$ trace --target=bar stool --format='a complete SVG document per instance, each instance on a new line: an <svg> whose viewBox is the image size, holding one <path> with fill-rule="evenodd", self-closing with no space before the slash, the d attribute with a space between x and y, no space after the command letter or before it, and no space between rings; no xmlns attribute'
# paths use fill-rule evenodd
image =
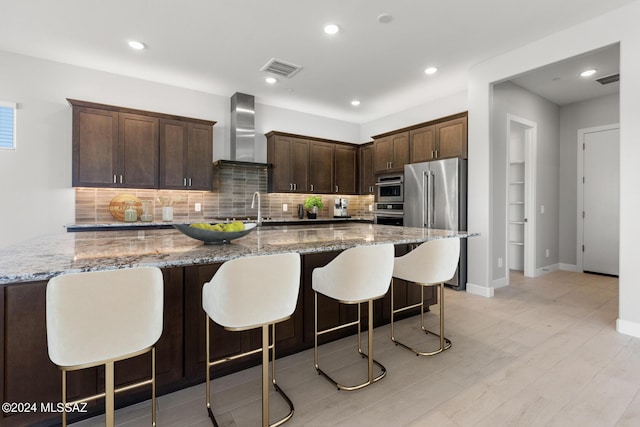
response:
<svg viewBox="0 0 640 427"><path fill-rule="evenodd" d="M152 425L156 426L155 375L155 344L161 336L163 328L163 277L160 269L153 267L141 267L128 269L77 273L58 276L49 280L46 291L46 311L47 339L49 358L62 371L62 404L66 409L66 372L103 365L105 369L105 392L70 402L69 406L105 397L105 424L109 427L114 426L114 394L123 391L151 384L152 402ZM137 356L151 351L151 378L137 383L118 388L114 388L114 362ZM63 408L61 425L66 426L67 415Z"/></svg>
<svg viewBox="0 0 640 427"><path fill-rule="evenodd" d="M444 283L452 278L455 274L460 254L460 238L444 238L425 242L412 251L401 257L395 257L393 277L411 282L421 286L421 297L419 303L411 305L398 309L394 309L394 286L392 280L391 291L391 339L396 345L400 345L412 351L417 355L428 356L438 354L451 347L451 341L444 336ZM420 316L421 328L425 333L437 336L440 340L440 347L436 350L428 352L419 351L397 340L394 335L394 315L400 312L420 306ZM439 286L439 314L440 330L438 334L427 330L424 325L424 286Z"/></svg>
<svg viewBox="0 0 640 427"><path fill-rule="evenodd" d="M383 297L388 291L392 275L394 256L394 248L392 244L382 244L356 247L347 249L342 252L326 266L314 269L312 273L312 285L315 300L314 359L315 368L319 374L323 376L340 390L352 391L360 389L380 380L386 375L386 367L373 359L373 300ZM347 386L339 383L333 379L319 367L318 348L318 336L327 333L342 329L357 324L357 350L360 355L368 359L368 372L366 381L357 385ZM358 304L357 320L352 322L318 332L318 292L343 304ZM362 351L360 332L361 303L368 302L368 355ZM375 377L373 373L373 363L381 369L381 373Z"/></svg>
<svg viewBox="0 0 640 427"><path fill-rule="evenodd" d="M207 410L214 426L218 425L211 408L210 375L211 368L222 363L262 352L262 426L269 426L269 348L272 352L271 379L275 391L279 393L289 406L289 413L270 426L278 426L289 420L293 416L294 406L289 398L276 383L275 324L290 318L296 308L300 284L300 255L296 253L243 257L224 262L209 282L204 284L202 294L202 302L206 317L206 355L207 359L206 382L206 402ZM230 331L242 331L262 327L262 347L254 350L217 360L211 362L210 349L210 319ZM272 343L269 345L269 326L271 326Z"/></svg>

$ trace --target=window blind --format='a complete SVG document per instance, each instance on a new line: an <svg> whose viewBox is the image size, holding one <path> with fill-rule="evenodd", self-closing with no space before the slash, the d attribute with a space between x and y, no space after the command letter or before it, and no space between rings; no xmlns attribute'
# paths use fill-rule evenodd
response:
<svg viewBox="0 0 640 427"><path fill-rule="evenodd" d="M0 101L0 149L15 149L15 122L16 114L15 116L16 107L14 103Z"/></svg>

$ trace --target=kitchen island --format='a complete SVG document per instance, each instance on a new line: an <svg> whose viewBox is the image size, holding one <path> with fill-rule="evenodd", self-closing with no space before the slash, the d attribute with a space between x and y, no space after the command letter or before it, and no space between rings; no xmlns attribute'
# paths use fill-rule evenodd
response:
<svg viewBox="0 0 640 427"><path fill-rule="evenodd" d="M69 233L46 236L0 251L0 343L0 359L5 361L0 376L0 401L6 402L60 402L60 373L48 359L46 342L45 301L46 284L50 278L63 273L148 266L161 267L164 279L164 329L157 346L157 391L162 394L202 382L205 374L204 313L201 308L201 288L225 261L243 256L295 252L302 254L302 273L298 305L292 318L278 325L276 334L279 357L313 346L313 292L311 288L311 273L314 268L325 265L344 249L362 245L392 243L396 248L396 255L404 254L415 244L434 239L474 235L463 232L355 223L294 226L265 226L227 245L205 245L174 230L148 230ZM260 346L260 335L254 331L230 333L214 324L212 350L215 357L221 357ZM102 368L94 368L69 374L69 400L98 392L102 388L104 373ZM145 355L116 364L116 384L121 385L137 381L150 373L149 356ZM340 306L328 299L320 298L321 328L328 328L356 317L355 307ZM59 414L38 412L23 414L2 414L2 426L32 424L53 425L59 422ZM389 322L390 300L388 295L374 303L374 326ZM259 357L236 361L213 370L215 378L259 363ZM419 290L399 284L394 297L400 304L419 302ZM119 394L115 404L122 406L150 398L148 389ZM104 410L101 401L90 404L88 414L72 414L71 419L94 415ZM424 292L427 306L436 302L435 293ZM328 340L355 333L355 329L336 332Z"/></svg>

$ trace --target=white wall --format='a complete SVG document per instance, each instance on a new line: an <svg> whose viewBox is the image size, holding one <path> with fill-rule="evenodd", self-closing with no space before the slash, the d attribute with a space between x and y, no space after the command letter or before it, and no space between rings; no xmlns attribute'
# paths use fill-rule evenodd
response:
<svg viewBox="0 0 640 427"><path fill-rule="evenodd" d="M559 107L548 100L530 92L511 82L504 82L494 86L493 92L491 161L493 165L491 170L493 211L492 218L493 242L491 263L493 261L493 280L506 278L508 271L507 264L503 263L502 269L497 267L498 258L506 259L507 244L506 221L507 161L506 157L508 138L506 134L508 113L536 123L537 133L536 207L534 206L536 230L536 269L558 264L559 162ZM549 249L550 256L546 258L546 249ZM540 206L544 206L544 214L541 213Z"/></svg>
<svg viewBox="0 0 640 427"><path fill-rule="evenodd" d="M640 63L640 28L637 24L637 18L640 14L640 0L626 6L499 56L490 59L473 67L470 71L469 88L469 157L475 160L469 163L469 229L483 233L482 237L469 239L468 250L468 291L484 295L492 295L490 254L492 229L491 222L492 209L489 202L493 191L489 172L493 166L489 154L491 146L490 115L492 100L490 87L492 83L503 81L530 70L605 46L620 42L621 48L620 122L621 126L620 143L621 155L620 174L621 178L620 259L619 301L620 307L617 325L618 331L640 337L640 268L637 261L640 255L638 240L640 233L640 223L637 219L637 214L640 210L640 193L637 189L637 184L640 180L640 169L637 165L640 154L640 119Z"/></svg>
<svg viewBox="0 0 640 427"><path fill-rule="evenodd" d="M577 146L577 131L581 129L619 123L619 94L614 94L590 100L566 105L560 108L560 184L559 249L560 253L559 259L560 263L575 266L577 262L577 254L576 250L577 240Z"/></svg>
<svg viewBox="0 0 640 427"><path fill-rule="evenodd" d="M363 142L371 141L372 136L436 119L468 110L468 97L466 91L462 91L443 98L410 108L376 120L362 124L361 129L360 140Z"/></svg>
<svg viewBox="0 0 640 427"><path fill-rule="evenodd" d="M0 99L17 102L17 150L0 152L0 248L44 234L65 232L64 225L73 223L75 218L74 192L71 186L71 110L65 98L76 99L216 121L213 134L214 144L214 159L228 158L230 107L229 98L87 69L4 52L0 52ZM257 104L256 109L258 115L256 125L258 133L273 130L303 133L343 141L358 142L360 129L359 125ZM263 135L259 140L258 155L266 161L266 146Z"/></svg>

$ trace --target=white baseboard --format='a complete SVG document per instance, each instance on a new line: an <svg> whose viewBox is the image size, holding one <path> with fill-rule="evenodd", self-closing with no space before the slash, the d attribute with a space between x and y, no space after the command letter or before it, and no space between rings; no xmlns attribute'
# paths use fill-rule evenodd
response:
<svg viewBox="0 0 640 427"><path fill-rule="evenodd" d="M535 275L534 277L542 276L543 275L551 272L556 271L559 269L559 264L556 263L551 265L539 268L535 270Z"/></svg>
<svg viewBox="0 0 640 427"><path fill-rule="evenodd" d="M559 269L565 271L578 272L582 272L582 271L577 265L571 264L560 263L559 265Z"/></svg>
<svg viewBox="0 0 640 427"><path fill-rule="evenodd" d="M474 284L467 282L466 288L466 292L470 293L471 294L490 298L494 296L494 288L492 287L488 287Z"/></svg>
<svg viewBox="0 0 640 427"><path fill-rule="evenodd" d="M508 286L509 285L508 281L506 277L502 277L504 278L497 279L492 282L493 286L494 290L495 289Z"/></svg>
<svg viewBox="0 0 640 427"><path fill-rule="evenodd" d="M633 322L617 318L616 323L616 329L619 333L636 337L640 337L640 323Z"/></svg>

